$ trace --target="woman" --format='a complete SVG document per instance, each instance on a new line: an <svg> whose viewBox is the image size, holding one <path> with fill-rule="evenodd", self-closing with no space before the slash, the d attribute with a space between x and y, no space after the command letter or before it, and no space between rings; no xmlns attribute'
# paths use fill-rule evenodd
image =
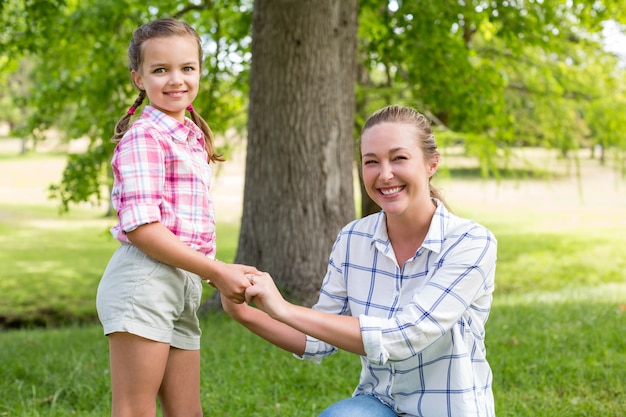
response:
<svg viewBox="0 0 626 417"><path fill-rule="evenodd" d="M317 304L311 309L291 304L283 299L269 275L249 275L252 285L246 289L246 301L255 303L258 309L224 299L225 310L236 320L263 338L306 359L318 361L340 348L361 355L362 369L359 383L352 397L336 403L321 413L319 417L440 416L495 416L492 389L492 374L487 362L484 342L486 321L491 307L496 261L496 240L488 229L450 213L440 195L430 182L438 167L439 155L430 125L425 117L411 108L391 105L378 111L367 120L361 135L362 178L368 195L382 208L380 212L352 222L342 229L334 245Z"/></svg>

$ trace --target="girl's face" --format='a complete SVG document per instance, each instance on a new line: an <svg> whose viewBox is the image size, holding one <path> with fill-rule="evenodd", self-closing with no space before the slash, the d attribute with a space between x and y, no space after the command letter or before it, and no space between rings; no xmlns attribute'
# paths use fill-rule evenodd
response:
<svg viewBox="0 0 626 417"><path fill-rule="evenodd" d="M138 88L145 90L151 105L181 122L184 121L186 107L191 104L197 96L201 71L197 42L192 36L169 36L150 39L144 42L142 46L143 62L138 71L132 70L131 75Z"/></svg>
<svg viewBox="0 0 626 417"><path fill-rule="evenodd" d="M414 127L408 124L400 123L383 122L372 127L363 132L361 139L362 173L365 188L369 196L384 210L388 217L407 215L411 215L420 209L433 206L430 198L429 179L436 171L438 161L425 162L423 154L416 138Z"/></svg>

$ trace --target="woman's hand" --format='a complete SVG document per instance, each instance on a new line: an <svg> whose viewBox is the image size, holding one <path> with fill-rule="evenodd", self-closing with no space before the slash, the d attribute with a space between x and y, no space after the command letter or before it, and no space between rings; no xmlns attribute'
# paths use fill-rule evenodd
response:
<svg viewBox="0 0 626 417"><path fill-rule="evenodd" d="M249 309L255 311L262 310L272 319L287 326L277 326L275 321L272 327L266 324L261 332L257 327L253 331L275 344L285 349L298 354L303 354L306 344L306 334L340 348L361 355L365 355L360 326L358 317L330 314L290 303L283 298L269 274L265 273L259 275L247 275L252 285L247 288L245 294L247 303L254 302L258 309Z"/></svg>
<svg viewBox="0 0 626 417"><path fill-rule="evenodd" d="M282 296L270 275L266 273L258 275L249 274L248 277L252 285L247 288L245 292L246 303L254 302L257 307L275 319L282 321L281 318L287 316L290 304Z"/></svg>

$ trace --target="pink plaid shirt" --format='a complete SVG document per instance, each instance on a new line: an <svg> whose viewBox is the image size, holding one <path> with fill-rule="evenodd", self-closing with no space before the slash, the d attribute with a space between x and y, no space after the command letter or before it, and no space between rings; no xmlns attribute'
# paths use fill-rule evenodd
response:
<svg viewBox="0 0 626 417"><path fill-rule="evenodd" d="M125 234L142 225L159 221L193 249L213 258L215 254L215 224L214 205L210 192L212 169L208 162L203 133L189 118L181 123L151 106L146 106L141 116L116 146L112 160L114 183L112 191L112 202L120 222L111 229L112 236L123 242L130 242Z"/></svg>

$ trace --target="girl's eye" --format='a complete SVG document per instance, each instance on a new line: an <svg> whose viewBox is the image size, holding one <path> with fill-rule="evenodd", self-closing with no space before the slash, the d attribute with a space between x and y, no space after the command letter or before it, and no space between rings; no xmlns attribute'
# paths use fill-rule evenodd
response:
<svg viewBox="0 0 626 417"><path fill-rule="evenodd" d="M161 73L165 72L165 69L163 68L158 68L154 70L154 73Z"/></svg>
<svg viewBox="0 0 626 417"><path fill-rule="evenodd" d="M185 67L182 69L186 72L190 72L194 70L194 68L189 66Z"/></svg>
<svg viewBox="0 0 626 417"><path fill-rule="evenodd" d="M404 156L397 156L393 159L396 161L401 160L405 160L408 158Z"/></svg>

